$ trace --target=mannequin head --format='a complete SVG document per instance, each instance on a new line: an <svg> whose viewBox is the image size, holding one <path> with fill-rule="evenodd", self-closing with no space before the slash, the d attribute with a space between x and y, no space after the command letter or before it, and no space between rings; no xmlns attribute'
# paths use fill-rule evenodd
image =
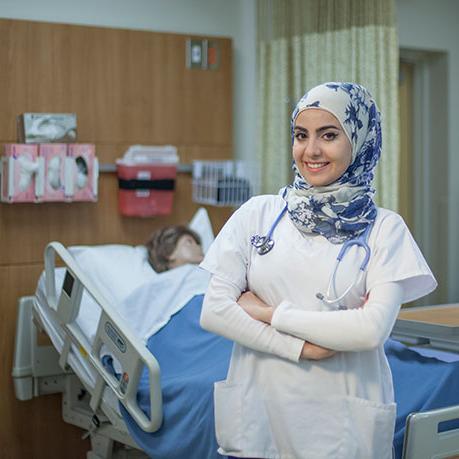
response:
<svg viewBox="0 0 459 459"><path fill-rule="evenodd" d="M183 265L188 263L195 264L199 264L203 258L203 253L199 236L196 233L185 226L179 225L173 225L159 229L152 234L146 243L149 263L156 272L163 272Z"/></svg>

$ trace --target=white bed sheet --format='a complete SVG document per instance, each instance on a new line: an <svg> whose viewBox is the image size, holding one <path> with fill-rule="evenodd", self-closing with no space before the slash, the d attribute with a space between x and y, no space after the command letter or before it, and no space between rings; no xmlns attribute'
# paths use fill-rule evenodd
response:
<svg viewBox="0 0 459 459"><path fill-rule="evenodd" d="M112 293L109 300L134 333L145 342L151 335L155 333L167 323L173 315L186 305L193 296L205 293L211 275L196 265L185 265L178 268L154 275L149 280L144 278L144 284L139 286L137 282L123 288L123 295L131 291L125 298L118 298ZM55 310L48 305L45 284L45 276L43 272L39 279L35 295L37 308L44 327L54 346L60 354L64 345L65 334L60 324ZM89 343L94 341L101 310L97 302L84 290L78 316L76 321ZM76 346L72 344L72 350L69 354L69 362L83 382L90 387L94 387L96 382L96 372L86 357ZM65 275L65 268L56 268L55 275L56 293L59 297ZM118 412L118 406L117 399L111 391L105 390L104 401ZM105 276L101 292L109 290L110 282L116 282ZM120 369L115 359L115 368ZM101 287L100 283L96 286Z"/></svg>
<svg viewBox="0 0 459 459"><path fill-rule="evenodd" d="M151 336L168 323L171 317L186 305L195 295L204 294L207 289L210 278L210 274L196 265L188 264L159 274L135 289L121 301L118 311L137 336L145 342Z"/></svg>

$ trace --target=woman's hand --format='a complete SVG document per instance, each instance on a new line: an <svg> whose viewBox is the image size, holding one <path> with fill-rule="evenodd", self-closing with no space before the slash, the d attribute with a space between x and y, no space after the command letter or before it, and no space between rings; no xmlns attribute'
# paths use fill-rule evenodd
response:
<svg viewBox="0 0 459 459"><path fill-rule="evenodd" d="M246 313L256 320L264 322L270 325L273 313L273 308L267 304L263 302L260 298L250 291L247 291L241 295L237 302Z"/></svg>
<svg viewBox="0 0 459 459"><path fill-rule="evenodd" d="M254 319L260 321L271 324L273 312L273 308L264 302L256 295L250 291L247 291L240 296L237 302L244 311ZM305 341L301 352L300 359L319 360L329 358L336 354L336 351L331 350L309 342Z"/></svg>
<svg viewBox="0 0 459 459"><path fill-rule="evenodd" d="M303 346L301 354L299 359L320 360L329 358L336 354L336 351L331 350L314 344L306 341Z"/></svg>

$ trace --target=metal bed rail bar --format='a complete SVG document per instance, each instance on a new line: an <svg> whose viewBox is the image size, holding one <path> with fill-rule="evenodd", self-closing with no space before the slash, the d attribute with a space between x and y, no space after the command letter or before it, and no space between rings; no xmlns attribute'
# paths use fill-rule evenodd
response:
<svg viewBox="0 0 459 459"><path fill-rule="evenodd" d="M49 304L55 310L66 335L66 340L60 361L61 366L65 368L71 344L75 344L80 353L85 356L97 372L96 386L91 396L90 406L95 412L99 406L104 390L108 386L142 429L147 432L155 432L162 424L162 399L160 383L160 371L158 363L142 341L130 330L114 307L104 298L86 275L80 268L66 248L60 242L51 242L45 249L46 292ZM101 308L101 313L94 342L90 343L76 322L84 289L93 298ZM144 366L148 367L150 387L150 418L141 410L137 402L137 389ZM56 291L55 277L56 255L64 262L66 273L62 289L59 296ZM120 375L115 375L102 363L101 352L103 348L105 353L113 356L123 369Z"/></svg>

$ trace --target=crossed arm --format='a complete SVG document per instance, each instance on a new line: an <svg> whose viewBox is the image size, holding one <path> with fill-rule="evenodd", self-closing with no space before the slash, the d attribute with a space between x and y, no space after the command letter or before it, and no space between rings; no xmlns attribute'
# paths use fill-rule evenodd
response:
<svg viewBox="0 0 459 459"><path fill-rule="evenodd" d="M205 328L255 350L271 353L296 361L300 358L311 359L320 359L330 357L337 351L352 351L369 350L383 343L389 335L399 310L403 295L402 287L396 283L387 283L375 286L369 294L369 298L363 308L340 311L308 311L285 300L274 308L264 302L252 292L243 293L233 285L214 275L204 301L200 324Z"/></svg>
<svg viewBox="0 0 459 459"><path fill-rule="evenodd" d="M273 313L273 308L267 304L263 302L260 298L250 291L246 291L241 295L237 302L242 309L251 317L255 320L271 325ZM300 359L321 360L332 356L337 352L330 349L305 341L301 350Z"/></svg>

